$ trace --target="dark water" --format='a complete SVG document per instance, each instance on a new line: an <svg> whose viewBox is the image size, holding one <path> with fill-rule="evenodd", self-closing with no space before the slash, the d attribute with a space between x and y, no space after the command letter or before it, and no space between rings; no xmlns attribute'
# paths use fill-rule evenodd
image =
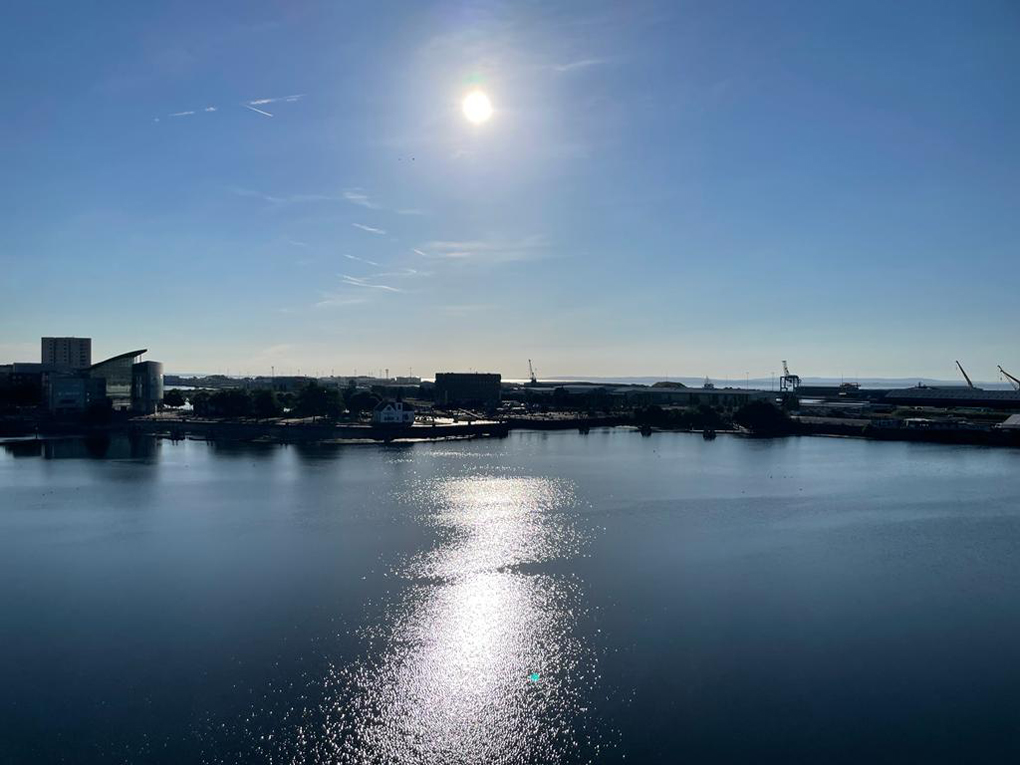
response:
<svg viewBox="0 0 1020 765"><path fill-rule="evenodd" d="M518 433L508 439L395 447L297 448L100 440L8 445L0 453L0 762L256 763L833 762L1016 762L1020 747L1020 452L824 439L762 441L600 430L589 435Z"/></svg>

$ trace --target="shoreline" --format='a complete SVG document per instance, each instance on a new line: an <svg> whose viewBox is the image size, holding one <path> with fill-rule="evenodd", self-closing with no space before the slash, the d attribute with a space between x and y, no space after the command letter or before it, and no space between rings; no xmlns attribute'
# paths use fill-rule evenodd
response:
<svg viewBox="0 0 1020 765"><path fill-rule="evenodd" d="M152 436L173 441L189 439L194 440L273 444L362 445L396 443L422 443L481 438L505 438L513 430L533 431L574 430L586 435L592 428L628 428L647 436L657 433L682 433L705 435L705 430L639 426L627 418L618 416L597 417L558 417L535 419L513 418L501 421L485 421L400 427L349 423L250 422L246 421L134 418L101 425L69 422L34 422L26 420L0 423L0 443L125 435ZM1003 430L914 430L903 428L866 429L839 423L829 427L816 424L799 423L792 431L781 433L758 433L729 429L713 430L713 434L759 439L783 438L800 436L1011 448L1020 447L1020 433Z"/></svg>

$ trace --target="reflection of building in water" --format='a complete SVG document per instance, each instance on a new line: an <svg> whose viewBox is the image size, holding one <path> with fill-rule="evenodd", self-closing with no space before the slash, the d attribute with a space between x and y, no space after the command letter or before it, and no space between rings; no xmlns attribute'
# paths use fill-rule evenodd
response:
<svg viewBox="0 0 1020 765"><path fill-rule="evenodd" d="M38 439L29 439L9 441L2 444L5 453L13 457L38 457L42 456L42 441Z"/></svg>
<svg viewBox="0 0 1020 765"><path fill-rule="evenodd" d="M118 435L100 434L81 438L29 439L7 442L2 445L4 452L13 457L43 457L47 459L148 459L156 454L158 440L155 436L138 434L132 435Z"/></svg>
<svg viewBox="0 0 1020 765"><path fill-rule="evenodd" d="M47 459L146 459L155 456L157 439L150 435L114 435L103 434L82 438L43 440L43 456Z"/></svg>

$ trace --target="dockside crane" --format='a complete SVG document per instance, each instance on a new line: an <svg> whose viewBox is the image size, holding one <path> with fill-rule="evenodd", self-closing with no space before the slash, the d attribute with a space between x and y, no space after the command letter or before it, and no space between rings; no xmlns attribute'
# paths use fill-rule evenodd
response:
<svg viewBox="0 0 1020 765"><path fill-rule="evenodd" d="M528 360L529 370L529 376L530 380L529 384L533 386L537 385L538 383L536 374L532 364L532 360L530 359Z"/></svg>
<svg viewBox="0 0 1020 765"><path fill-rule="evenodd" d="M780 379L780 391L796 391L800 386L801 381L799 376L790 373L786 359L782 361L783 374Z"/></svg>
<svg viewBox="0 0 1020 765"><path fill-rule="evenodd" d="M1008 379L1017 391L1020 391L1020 380L1010 374L1003 369L1001 365L998 365L998 369L1001 374Z"/></svg>
<svg viewBox="0 0 1020 765"><path fill-rule="evenodd" d="M958 360L955 363L966 381L969 388L974 389L975 387L971 380L962 366Z"/></svg>

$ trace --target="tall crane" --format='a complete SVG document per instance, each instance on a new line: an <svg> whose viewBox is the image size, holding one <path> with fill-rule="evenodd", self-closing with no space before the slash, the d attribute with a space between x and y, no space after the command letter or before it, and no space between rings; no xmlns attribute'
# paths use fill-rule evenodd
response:
<svg viewBox="0 0 1020 765"><path fill-rule="evenodd" d="M537 385L538 382L536 374L532 364L532 360L530 358L528 361L529 367L529 371L530 385Z"/></svg>
<svg viewBox="0 0 1020 765"><path fill-rule="evenodd" d="M1017 391L1020 391L1020 379L1018 379L1007 372L998 364L998 369L1000 373L1008 379Z"/></svg>
<svg viewBox="0 0 1020 765"><path fill-rule="evenodd" d="M800 386L800 376L790 373L787 362L788 361L784 360L782 362L783 374L780 380L780 391L796 391Z"/></svg>
<svg viewBox="0 0 1020 765"><path fill-rule="evenodd" d="M966 381L969 388L974 389L975 387L971 380L958 360L957 359L956 364L963 376Z"/></svg>

